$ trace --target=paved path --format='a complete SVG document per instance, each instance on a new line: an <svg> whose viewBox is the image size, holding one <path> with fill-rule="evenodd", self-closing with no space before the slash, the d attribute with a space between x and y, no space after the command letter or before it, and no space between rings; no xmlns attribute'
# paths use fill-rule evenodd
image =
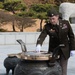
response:
<svg viewBox="0 0 75 75"><path fill-rule="evenodd" d="M6 71L3 65L3 62L4 60L7 56L7 54L16 53L17 53L21 52L21 48L20 45L0 45L0 75L5 75ZM68 75L75 75L75 55L74 57L70 57L68 65ZM35 50L35 45L27 45L26 48L27 46L27 50ZM43 45L42 50L48 50L48 46L47 45ZM11 70L9 75L13 75L11 73Z"/></svg>

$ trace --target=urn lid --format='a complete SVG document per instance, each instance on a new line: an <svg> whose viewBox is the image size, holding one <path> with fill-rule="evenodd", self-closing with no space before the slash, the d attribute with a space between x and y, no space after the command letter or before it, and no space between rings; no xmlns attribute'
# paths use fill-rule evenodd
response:
<svg viewBox="0 0 75 75"><path fill-rule="evenodd" d="M48 53L44 51L41 51L40 53L33 51L29 51L24 53L22 52L23 53L12 54L8 54L8 57L12 57L16 56L18 58L25 60L34 60L35 62L35 60L39 61L43 61L50 60L52 57L52 53ZM56 59L58 59L60 57L58 56Z"/></svg>

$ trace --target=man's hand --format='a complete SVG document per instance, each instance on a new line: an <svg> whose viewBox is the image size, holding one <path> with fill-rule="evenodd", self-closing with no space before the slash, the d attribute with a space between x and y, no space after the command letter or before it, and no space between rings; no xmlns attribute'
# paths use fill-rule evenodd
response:
<svg viewBox="0 0 75 75"><path fill-rule="evenodd" d="M39 43L36 47L36 52L40 52L41 48L41 45Z"/></svg>

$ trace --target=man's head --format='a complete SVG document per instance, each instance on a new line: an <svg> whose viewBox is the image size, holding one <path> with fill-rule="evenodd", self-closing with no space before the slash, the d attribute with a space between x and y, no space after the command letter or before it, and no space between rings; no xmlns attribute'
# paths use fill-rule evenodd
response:
<svg viewBox="0 0 75 75"><path fill-rule="evenodd" d="M59 13L54 9L52 9L47 12L47 13L49 20L51 24L56 25L58 22L59 17Z"/></svg>

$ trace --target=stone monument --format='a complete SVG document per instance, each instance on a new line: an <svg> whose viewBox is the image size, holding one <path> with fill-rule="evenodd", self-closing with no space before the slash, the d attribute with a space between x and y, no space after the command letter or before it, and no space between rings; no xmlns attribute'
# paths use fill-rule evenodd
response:
<svg viewBox="0 0 75 75"><path fill-rule="evenodd" d="M62 19L67 20L69 20L69 17L73 14L75 14L75 3L63 2L65 3L61 3L59 7L59 11L62 15Z"/></svg>

